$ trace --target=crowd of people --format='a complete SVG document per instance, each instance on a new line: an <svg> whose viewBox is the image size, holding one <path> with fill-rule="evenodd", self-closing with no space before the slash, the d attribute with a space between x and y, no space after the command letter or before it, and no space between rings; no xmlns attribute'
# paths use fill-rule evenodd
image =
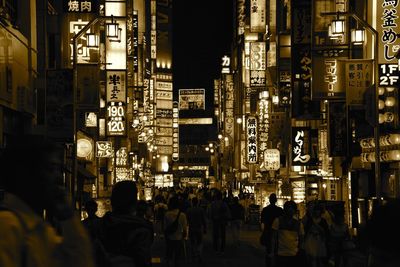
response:
<svg viewBox="0 0 400 267"><path fill-rule="evenodd" d="M0 225L0 266L14 267L27 266L38 267L79 266L86 267L135 266L152 266L152 246L156 237L165 240L165 257L167 266L179 266L183 261L185 254L198 262L204 260L202 251L204 234L211 231L212 243L216 255L224 254L226 246L226 228L229 223L233 231L233 244L239 246L240 228L246 217L246 205L242 204L245 199L216 189L191 190L190 188L177 188L159 189L154 192L154 203L138 199L138 189L135 181L122 181L113 185L111 197L111 210L101 217L96 216L97 202L93 200L87 201L84 207L89 217L81 221L64 186L63 173L63 148L47 140L27 137L21 141L8 145L0 154ZM335 267L346 267L346 249L352 246L349 227L345 222L343 213L332 214L321 203L312 201L308 203L305 215L300 218L296 203L290 199L285 202L282 209L276 205L276 194L270 194L270 205L262 209L261 216L263 238L266 249L266 265L277 267L296 266L327 267L329 262L333 262ZM370 248L366 265L370 267L383 266L399 266L400 262L398 238L400 234L397 225L399 219L400 201L397 199L383 203L374 209L366 226L366 242ZM191 250L186 250L187 239ZM12 168L17 162L21 167Z"/></svg>

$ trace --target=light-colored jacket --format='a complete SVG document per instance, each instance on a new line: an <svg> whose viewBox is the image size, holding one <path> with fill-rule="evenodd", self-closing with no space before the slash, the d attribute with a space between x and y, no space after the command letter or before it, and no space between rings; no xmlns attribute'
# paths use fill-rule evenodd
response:
<svg viewBox="0 0 400 267"><path fill-rule="evenodd" d="M6 208L6 210L0 210L0 266L13 267L27 266L28 267L59 267L63 266L86 267L93 267L94 263L91 253L91 246L89 238L77 216L61 222L61 228L63 236L58 235L53 227L39 216L27 205L18 197L7 192L3 200L0 205Z"/></svg>

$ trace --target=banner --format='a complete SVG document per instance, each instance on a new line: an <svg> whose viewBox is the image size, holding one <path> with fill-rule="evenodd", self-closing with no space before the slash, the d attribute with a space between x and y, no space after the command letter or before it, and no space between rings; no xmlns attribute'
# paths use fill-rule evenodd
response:
<svg viewBox="0 0 400 267"><path fill-rule="evenodd" d="M339 102L329 102L329 113L328 117L329 137L329 155L332 157L341 157L341 156L345 157L347 154L347 135L346 104L343 100Z"/></svg>

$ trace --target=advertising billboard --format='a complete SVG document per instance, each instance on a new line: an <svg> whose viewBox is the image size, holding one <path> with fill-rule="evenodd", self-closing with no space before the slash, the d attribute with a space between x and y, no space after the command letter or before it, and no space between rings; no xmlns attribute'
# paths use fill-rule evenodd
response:
<svg viewBox="0 0 400 267"><path fill-rule="evenodd" d="M179 92L179 110L195 110L200 109L204 110L205 108L205 89L180 89Z"/></svg>

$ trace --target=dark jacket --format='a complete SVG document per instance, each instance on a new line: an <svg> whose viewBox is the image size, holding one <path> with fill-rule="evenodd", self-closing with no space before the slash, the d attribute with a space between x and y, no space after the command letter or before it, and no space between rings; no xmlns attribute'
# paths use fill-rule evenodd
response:
<svg viewBox="0 0 400 267"><path fill-rule="evenodd" d="M153 240L153 227L152 223L140 217L133 215L125 215L115 214L111 212L107 212L103 217L103 222L101 240L105 249L108 253L133 257L136 266L151 266L151 247Z"/></svg>

